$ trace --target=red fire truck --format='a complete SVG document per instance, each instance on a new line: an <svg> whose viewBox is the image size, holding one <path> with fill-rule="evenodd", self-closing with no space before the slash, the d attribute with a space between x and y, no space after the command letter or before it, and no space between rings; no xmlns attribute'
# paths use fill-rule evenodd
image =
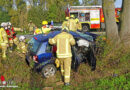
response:
<svg viewBox="0 0 130 90"><path fill-rule="evenodd" d="M66 11L65 10L66 16L70 16L71 14L75 15L75 17L79 19L79 20L82 24L83 31L88 31L92 29L103 29L105 28L104 19L103 13L102 6L72 6L68 7ZM115 11L115 17L116 17L115 19L118 25L119 21L119 16L121 8L116 8Z"/></svg>

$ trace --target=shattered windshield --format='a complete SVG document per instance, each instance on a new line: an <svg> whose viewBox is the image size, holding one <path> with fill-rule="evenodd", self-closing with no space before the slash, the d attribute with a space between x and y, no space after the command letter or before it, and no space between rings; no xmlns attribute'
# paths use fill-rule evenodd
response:
<svg viewBox="0 0 130 90"><path fill-rule="evenodd" d="M39 48L39 45L42 44L33 38L28 42L29 44L29 50L34 53L36 53L38 48Z"/></svg>

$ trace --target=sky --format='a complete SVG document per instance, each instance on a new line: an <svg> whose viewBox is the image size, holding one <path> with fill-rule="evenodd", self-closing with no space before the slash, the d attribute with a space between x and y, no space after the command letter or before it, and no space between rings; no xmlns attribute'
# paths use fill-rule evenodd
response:
<svg viewBox="0 0 130 90"><path fill-rule="evenodd" d="M122 3L122 0L116 0L115 5L115 7L121 7ZM78 0L80 1L81 4L82 2L82 0Z"/></svg>
<svg viewBox="0 0 130 90"><path fill-rule="evenodd" d="M116 0L115 5L117 7L121 7L122 3L122 0Z"/></svg>

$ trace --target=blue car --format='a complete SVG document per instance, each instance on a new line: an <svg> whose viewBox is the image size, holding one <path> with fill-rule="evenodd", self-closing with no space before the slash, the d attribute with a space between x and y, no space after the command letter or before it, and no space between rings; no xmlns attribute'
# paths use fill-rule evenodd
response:
<svg viewBox="0 0 130 90"><path fill-rule="evenodd" d="M31 61L33 60L35 64L34 63L34 68L37 72L41 72L44 77L47 78L55 75L56 71L57 71L55 63L56 55L56 46L53 46L48 43L49 38L52 38L58 34L62 32L59 31L53 31L55 32L51 32L47 35L39 34L41 35L35 35L29 42L28 48L28 52L26 56L26 61L29 66L30 62ZM92 69L95 69L96 67L96 59L94 55L93 46L94 48L95 44L94 42L97 36L97 35L90 33L71 32L70 32L74 37L76 41L76 45L72 47L72 55L73 53L72 62L72 69L76 71L77 71L78 67L79 66L81 62L86 62L88 61L92 67ZM83 40L83 44L82 42Z"/></svg>

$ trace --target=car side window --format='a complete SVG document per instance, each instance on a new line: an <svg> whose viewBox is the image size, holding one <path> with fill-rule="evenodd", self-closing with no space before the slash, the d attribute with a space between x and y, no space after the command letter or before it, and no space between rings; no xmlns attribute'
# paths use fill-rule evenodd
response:
<svg viewBox="0 0 130 90"><path fill-rule="evenodd" d="M49 44L47 44L46 51L47 53L51 53L52 51L52 46Z"/></svg>
<svg viewBox="0 0 130 90"><path fill-rule="evenodd" d="M45 53L46 53L46 48L47 42L43 42L45 43L41 43L39 46L38 50L37 51L37 55L39 55Z"/></svg>

